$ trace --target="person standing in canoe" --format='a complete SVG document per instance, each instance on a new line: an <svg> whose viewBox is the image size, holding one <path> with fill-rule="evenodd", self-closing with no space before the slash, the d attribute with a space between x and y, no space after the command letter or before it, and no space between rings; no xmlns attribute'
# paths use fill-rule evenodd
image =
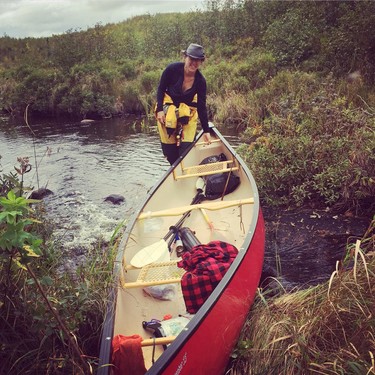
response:
<svg viewBox="0 0 375 375"><path fill-rule="evenodd" d="M176 62L169 64L163 72L158 87L157 93L156 116L163 154L171 165L175 162L192 143L195 138L197 127L198 117L204 132L203 137L204 142L210 143L211 138L209 129L206 102L206 81L199 69L205 59L205 55L203 47L197 44L190 44L187 49L182 51L184 55L184 62Z"/></svg>

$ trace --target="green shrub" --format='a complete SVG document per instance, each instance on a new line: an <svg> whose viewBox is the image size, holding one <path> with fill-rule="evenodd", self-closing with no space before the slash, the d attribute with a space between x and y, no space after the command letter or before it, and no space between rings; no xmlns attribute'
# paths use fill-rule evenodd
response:
<svg viewBox="0 0 375 375"><path fill-rule="evenodd" d="M74 105L78 107L78 111L74 110L73 112L78 112L85 117L90 112L95 112L95 95L93 91L89 88L76 86L72 91L71 94L73 98L72 98L74 101Z"/></svg>
<svg viewBox="0 0 375 375"><path fill-rule="evenodd" d="M279 74L265 87L254 93L255 97L262 98L263 111L260 111L257 123L247 128L243 134L243 139L251 146L242 146L241 152L255 173L263 197L269 203L277 204L302 205L312 201L331 206L339 203L344 207L364 207L366 203L375 193L375 185L373 177L375 173L375 141L373 134L375 127L375 119L365 111L352 107L345 97L339 95L337 88L331 80L311 80L311 75L297 73L293 78L292 72L284 72Z"/></svg>
<svg viewBox="0 0 375 375"><path fill-rule="evenodd" d="M217 123L222 124L231 128L237 128L238 130L246 128L248 126L250 106L246 95L237 93L232 91L226 93L226 95L215 96L213 101L211 98L207 102L213 117Z"/></svg>
<svg viewBox="0 0 375 375"><path fill-rule="evenodd" d="M17 86L18 85L17 81L13 78L11 77L7 77L7 74L5 72L1 72L0 75L0 107L10 113L14 110L15 106L15 102Z"/></svg>
<svg viewBox="0 0 375 375"><path fill-rule="evenodd" d="M53 111L54 104L52 101L52 91L54 86L60 83L61 77L54 69L37 69L28 74L17 86L14 93L14 100L20 108L22 105L22 111L27 104L32 104L32 109L44 113L48 113Z"/></svg>
<svg viewBox="0 0 375 375"><path fill-rule="evenodd" d="M207 89L209 94L221 95L225 92L225 88L229 86L230 88L230 78L232 71L231 67L224 61L221 61L216 64L212 62L208 65L204 66L203 73L207 82Z"/></svg>
<svg viewBox="0 0 375 375"><path fill-rule="evenodd" d="M131 83L126 83L121 89L121 96L123 97L124 111L124 112L129 113L143 113L144 108L142 103L140 99L139 98L139 89L136 83L134 82L129 82Z"/></svg>
<svg viewBox="0 0 375 375"><path fill-rule="evenodd" d="M125 60L119 63L119 72L123 77L124 78L128 80L132 80L132 79L136 78L136 66L134 61L132 60Z"/></svg>
<svg viewBox="0 0 375 375"><path fill-rule="evenodd" d="M0 354L0 373L32 374L45 373L64 374L68 373L83 374L91 373L87 362L92 362L96 355L105 308L108 290L112 287L111 282L114 252L113 242L120 227L116 230L108 249L104 252L101 244L87 253L87 262L73 274L58 271L59 266L64 263L64 253L61 249L57 250L52 244L44 243L39 233L49 226L42 222L41 210L30 206L38 201L26 199L10 190L5 196L0 196L0 337L2 344ZM51 232L46 238L51 238Z"/></svg>
<svg viewBox="0 0 375 375"><path fill-rule="evenodd" d="M235 67L233 75L234 75L232 87L235 91L246 92L261 87L271 78L276 74L276 60L271 53L258 51L253 50L244 62L239 62Z"/></svg>
<svg viewBox="0 0 375 375"><path fill-rule="evenodd" d="M114 111L114 98L113 96L102 93L98 92L100 93L96 93L95 98L95 112L99 114L100 116L104 118L106 117L110 117Z"/></svg>
<svg viewBox="0 0 375 375"><path fill-rule="evenodd" d="M263 41L266 47L272 51L278 64L282 66L294 66L302 62L310 57L314 53L317 48L319 36L314 25L302 12L295 11L291 11L287 13L280 19L275 20L268 28L264 36Z"/></svg>
<svg viewBox="0 0 375 375"><path fill-rule="evenodd" d="M140 83L140 90L142 94L145 93L156 93L157 86L158 86L161 74L160 71L148 71L141 75L139 79Z"/></svg>
<svg viewBox="0 0 375 375"><path fill-rule="evenodd" d="M109 68L104 68L99 72L99 76L100 80L107 84L111 85L115 79L121 78L120 77L120 75L118 71L112 67L107 67Z"/></svg>

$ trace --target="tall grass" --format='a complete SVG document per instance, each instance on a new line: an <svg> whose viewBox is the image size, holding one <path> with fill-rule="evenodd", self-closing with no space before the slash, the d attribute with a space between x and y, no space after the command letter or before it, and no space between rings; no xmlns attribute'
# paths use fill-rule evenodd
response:
<svg viewBox="0 0 375 375"><path fill-rule="evenodd" d="M354 375L375 374L375 285L374 281L375 269L375 220L373 220L365 238L350 250L345 264L337 269L325 284L267 299L260 295L251 311L235 351L235 359L228 374L268 375L275 374L321 374Z"/></svg>

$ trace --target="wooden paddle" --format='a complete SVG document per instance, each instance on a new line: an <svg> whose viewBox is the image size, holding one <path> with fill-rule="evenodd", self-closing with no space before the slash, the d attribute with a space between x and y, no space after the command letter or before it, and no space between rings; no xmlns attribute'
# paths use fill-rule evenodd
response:
<svg viewBox="0 0 375 375"><path fill-rule="evenodd" d="M141 268L156 261L161 262L170 260L170 256L169 251L167 244L164 239L161 240L146 247L141 250L134 255L130 262L131 266L137 268Z"/></svg>

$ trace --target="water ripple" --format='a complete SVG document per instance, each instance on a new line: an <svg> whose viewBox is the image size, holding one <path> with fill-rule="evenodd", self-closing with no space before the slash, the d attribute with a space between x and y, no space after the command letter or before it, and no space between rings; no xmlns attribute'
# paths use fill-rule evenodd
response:
<svg viewBox="0 0 375 375"><path fill-rule="evenodd" d="M37 135L35 142L36 159L39 165L37 177L34 159L34 148L31 134L20 125L6 126L0 125L0 145L1 165L4 172L9 172L17 164L17 156L29 156L34 169L25 176L25 184L37 188L38 179L41 186L46 186L55 193L45 199L49 219L56 224L55 237L66 248L88 247L100 239L109 240L118 223L130 215L145 197L149 189L157 182L168 166L162 156L159 140L156 134L145 134L135 131L123 121L113 120L104 121L84 126L72 123L60 124L41 123L34 126L34 130ZM118 194L125 197L125 202L120 205L113 205L103 200L110 194Z"/></svg>

